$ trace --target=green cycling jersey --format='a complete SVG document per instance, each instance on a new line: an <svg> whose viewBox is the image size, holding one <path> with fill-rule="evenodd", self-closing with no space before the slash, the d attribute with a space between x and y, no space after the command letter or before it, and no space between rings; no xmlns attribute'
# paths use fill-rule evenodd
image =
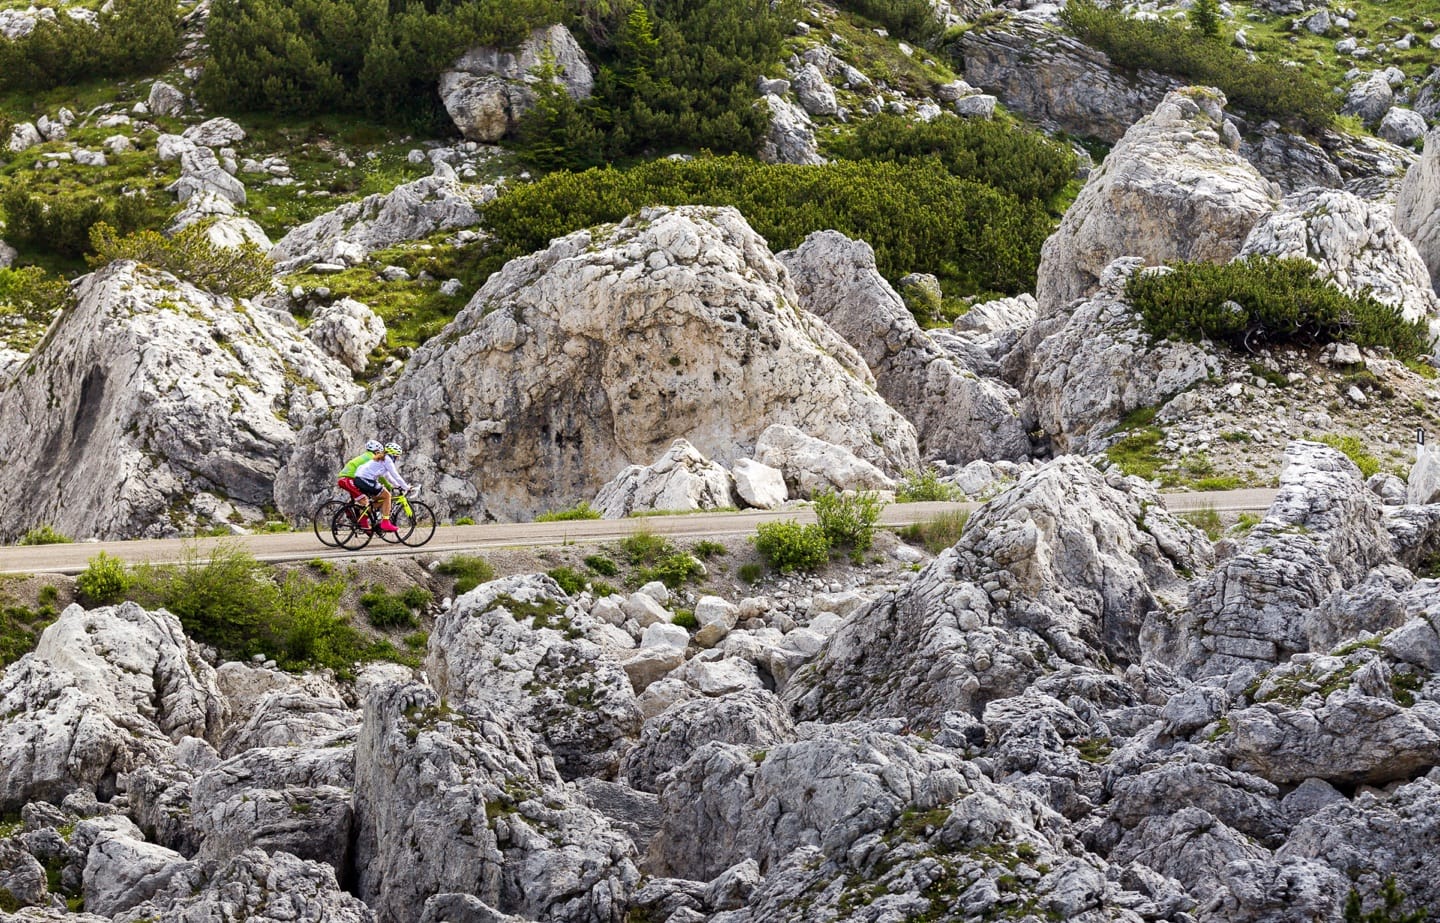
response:
<svg viewBox="0 0 1440 923"><path fill-rule="evenodd" d="M345 478L353 478L361 465L374 459L374 453L367 451L349 460L339 474L338 477Z"/></svg>

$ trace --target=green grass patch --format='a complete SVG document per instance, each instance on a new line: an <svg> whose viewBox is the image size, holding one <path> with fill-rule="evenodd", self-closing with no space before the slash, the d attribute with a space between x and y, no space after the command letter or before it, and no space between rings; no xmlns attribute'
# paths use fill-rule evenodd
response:
<svg viewBox="0 0 1440 923"><path fill-rule="evenodd" d="M1364 443L1358 437L1351 435L1327 434L1320 438L1321 442L1342 453L1358 467L1363 478L1367 478L1379 472L1381 467L1379 459L1368 451Z"/></svg>
<svg viewBox="0 0 1440 923"><path fill-rule="evenodd" d="M922 546L934 556L958 542L971 515L968 511L958 510L940 513L923 522L911 524L897 530L897 534L905 541Z"/></svg>
<svg viewBox="0 0 1440 923"><path fill-rule="evenodd" d="M42 545L72 543L72 539L56 530L52 526L45 524L27 530L18 542L19 545Z"/></svg>
<svg viewBox="0 0 1440 923"><path fill-rule="evenodd" d="M454 592L457 596L466 593L483 583L494 579L495 573L493 567L481 556L459 554L451 557L441 563L437 569L437 573L455 578Z"/></svg>
<svg viewBox="0 0 1440 923"><path fill-rule="evenodd" d="M595 520L601 518L601 512L591 507L588 501L581 501L574 506L563 510L546 512L539 514L534 518L534 522L555 522L564 521Z"/></svg>
<svg viewBox="0 0 1440 923"><path fill-rule="evenodd" d="M1180 517L1205 533L1211 542L1217 541L1223 536L1224 526L1218 513L1211 505L1198 510L1183 512Z"/></svg>

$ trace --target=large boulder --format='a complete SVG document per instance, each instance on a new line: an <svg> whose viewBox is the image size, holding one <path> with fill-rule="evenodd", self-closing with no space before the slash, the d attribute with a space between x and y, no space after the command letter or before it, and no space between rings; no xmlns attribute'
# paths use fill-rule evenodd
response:
<svg viewBox="0 0 1440 923"><path fill-rule="evenodd" d="M295 442L295 429L321 409L351 401L359 389L284 318L205 291L129 261L119 261L87 276L77 286L75 307L65 312L33 355L0 392L0 448L12 461L12 476L0 484L0 500L17 512L2 529L9 538L42 521L71 536L114 538L169 535L244 514L258 519L273 501L274 475Z"/></svg>
<svg viewBox="0 0 1440 923"><path fill-rule="evenodd" d="M553 580L543 575L517 575L491 581L460 597L438 620L430 636L426 669L436 689L457 707L469 704L501 705L528 719L549 747L566 778L585 776L613 777L622 751L640 730L641 719L630 680L620 665L602 653L606 626L575 605Z"/></svg>
<svg viewBox="0 0 1440 923"><path fill-rule="evenodd" d="M58 801L75 791L107 800L116 793L121 775L141 766L173 761L174 742L188 735L216 738L225 719L224 702L215 686L214 674L183 634L178 619L163 610L150 612L133 603L87 611L73 604L41 636L35 651L8 667L0 683L0 748L9 756L0 763L0 811L13 812L32 800Z"/></svg>
<svg viewBox="0 0 1440 923"><path fill-rule="evenodd" d="M1427 135L1424 152L1420 160L1406 171L1396 198L1395 222L1400 231L1412 242L1429 271L1432 289L1440 293L1440 129L1434 129Z"/></svg>
<svg viewBox="0 0 1440 923"><path fill-rule="evenodd" d="M1043 245L1036 292L1042 318L1066 311L1070 302L1095 290L1105 267L1118 257L1133 256L1153 265L1178 260L1227 261L1236 255L1254 224L1276 206L1275 188L1237 153L1239 137L1223 117L1224 96L1214 89L1191 87L1169 93L1153 112L1132 126L1088 180L1058 229Z"/></svg>
<svg viewBox="0 0 1440 923"><path fill-rule="evenodd" d="M1030 350L1017 350L1011 361L1028 358L1026 366L1015 373L1025 396L1025 419L1050 437L1055 449L1066 452L1102 451L1111 441L1108 437L1125 415L1140 408L1159 406L1173 396L1219 372L1220 362L1211 351L1195 343L1167 340L1157 342L1145 331L1139 314L1124 297L1124 287L1132 272L1141 271L1138 259L1120 259L1102 274L1100 288L1061 318L1035 328L1034 337L1053 329Z"/></svg>
<svg viewBox="0 0 1440 923"><path fill-rule="evenodd" d="M595 499L595 507L601 511L603 518L618 519L641 511L693 511L737 506L732 476L724 468L707 459L684 439L678 439L653 464L628 466L601 488Z"/></svg>
<svg viewBox="0 0 1440 923"><path fill-rule="evenodd" d="M1369 294L1381 302L1401 308L1408 320L1427 318L1440 311L1440 299L1435 293L1425 264L1413 245L1394 223L1388 206L1369 203L1341 189L1308 189L1285 197L1278 210L1254 225L1238 256L1266 256L1307 259L1316 264L1319 274L1353 295Z"/></svg>
<svg viewBox="0 0 1440 923"><path fill-rule="evenodd" d="M1020 395L996 379L979 378L974 370L935 343L918 324L901 298L879 273L872 248L866 242L850 240L835 230L811 233L798 249L778 254L793 279L802 308L823 319L861 353L875 377L877 390L892 406L903 410L918 430L922 454L961 464L980 458L1013 460L1029 457L1030 443L1016 410Z"/></svg>
<svg viewBox="0 0 1440 923"><path fill-rule="evenodd" d="M532 88L547 57L552 61L555 72L551 79L575 100L590 96L594 81L591 67L581 47L565 26L557 24L533 30L516 50L485 47L473 48L462 55L450 68L440 74L439 93L444 106L462 135L468 140L491 143L501 140L534 104L535 92Z"/></svg>
<svg viewBox="0 0 1440 923"><path fill-rule="evenodd" d="M783 694L798 719L832 720L855 715L873 717L903 716L912 721L934 724L947 711L979 713L987 701L1015 695L1063 661L1094 666L1137 662L1148 652L1149 640L1184 602L1185 576L1206 568L1212 556L1203 534L1168 514L1155 490L1117 475L1106 476L1079 457L1064 456L983 507L972 518L956 547L944 552L905 588L882 597L840 627L817 657L790 681ZM891 644L875 645L874 638L892 638Z"/></svg>
<svg viewBox="0 0 1440 923"><path fill-rule="evenodd" d="M440 232L474 226L480 222L478 207L496 195L492 186L473 186L460 182L452 169L442 162L434 164L434 174L396 187L388 193L375 193L355 202L348 202L288 232L268 253L281 271L299 270L315 263L353 264L361 261L373 251Z"/></svg>
<svg viewBox="0 0 1440 923"><path fill-rule="evenodd" d="M763 162L805 165L816 165L824 163L825 159L818 152L813 123L802 108L778 95L772 93L762 96L762 104L768 108L770 117L766 135L761 140L758 155Z"/></svg>
<svg viewBox="0 0 1440 923"><path fill-rule="evenodd" d="M600 814L579 805L523 726L504 712L481 708L451 709L428 687L412 684L377 688L369 697L356 754L356 811L360 825L356 847L357 893L384 921L417 922L428 897L448 893L470 894L497 910L526 918L623 923L630 894L639 879L630 838L612 827Z"/></svg>
<svg viewBox="0 0 1440 923"><path fill-rule="evenodd" d="M807 434L792 425L774 424L762 433L755 447L756 460L780 473L790 496L809 498L819 490L845 491L849 490L864 491L894 490L896 481L879 468L845 448Z"/></svg>
<svg viewBox="0 0 1440 923"><path fill-rule="evenodd" d="M657 791L663 774L684 764L699 747L715 741L758 749L763 749L795 739L794 726L783 706L773 693L763 690L745 690L716 698L707 697L678 703L646 721L638 743L626 753L621 772L633 787L646 792Z"/></svg>
<svg viewBox="0 0 1440 923"><path fill-rule="evenodd" d="M370 364L370 353L384 342L387 331L383 320L365 304L349 298L342 298L316 310L304 335L329 355L338 359L353 372L363 372Z"/></svg>
<svg viewBox="0 0 1440 923"><path fill-rule="evenodd" d="M417 351L398 380L373 392L367 401L308 431L309 447L293 456L277 484L282 509L307 509L343 448L382 428L409 434L406 477L425 484L440 515L519 519L591 496L624 465L649 463L680 437L721 466L751 454L762 432L773 424L791 424L895 473L918 465L914 428L876 393L862 359L827 325L800 309L784 268L735 210L727 208L647 209L622 224L561 237L540 253L512 261L489 280L447 328Z"/></svg>

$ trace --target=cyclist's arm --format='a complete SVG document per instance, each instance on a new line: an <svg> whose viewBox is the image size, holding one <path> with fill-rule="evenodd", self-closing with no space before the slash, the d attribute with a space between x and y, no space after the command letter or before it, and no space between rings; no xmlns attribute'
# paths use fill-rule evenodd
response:
<svg viewBox="0 0 1440 923"><path fill-rule="evenodd" d="M386 474L394 483L400 487L402 491L410 489L410 485L399 473L392 458L387 456L385 463L387 467Z"/></svg>

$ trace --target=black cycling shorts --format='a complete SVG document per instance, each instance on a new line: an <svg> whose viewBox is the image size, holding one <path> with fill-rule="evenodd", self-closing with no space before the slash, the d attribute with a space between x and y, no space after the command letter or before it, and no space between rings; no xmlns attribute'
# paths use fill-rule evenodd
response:
<svg viewBox="0 0 1440 923"><path fill-rule="evenodd" d="M353 479L355 487L367 496L372 498L378 496L383 490L382 486L376 481L371 479L357 477Z"/></svg>

